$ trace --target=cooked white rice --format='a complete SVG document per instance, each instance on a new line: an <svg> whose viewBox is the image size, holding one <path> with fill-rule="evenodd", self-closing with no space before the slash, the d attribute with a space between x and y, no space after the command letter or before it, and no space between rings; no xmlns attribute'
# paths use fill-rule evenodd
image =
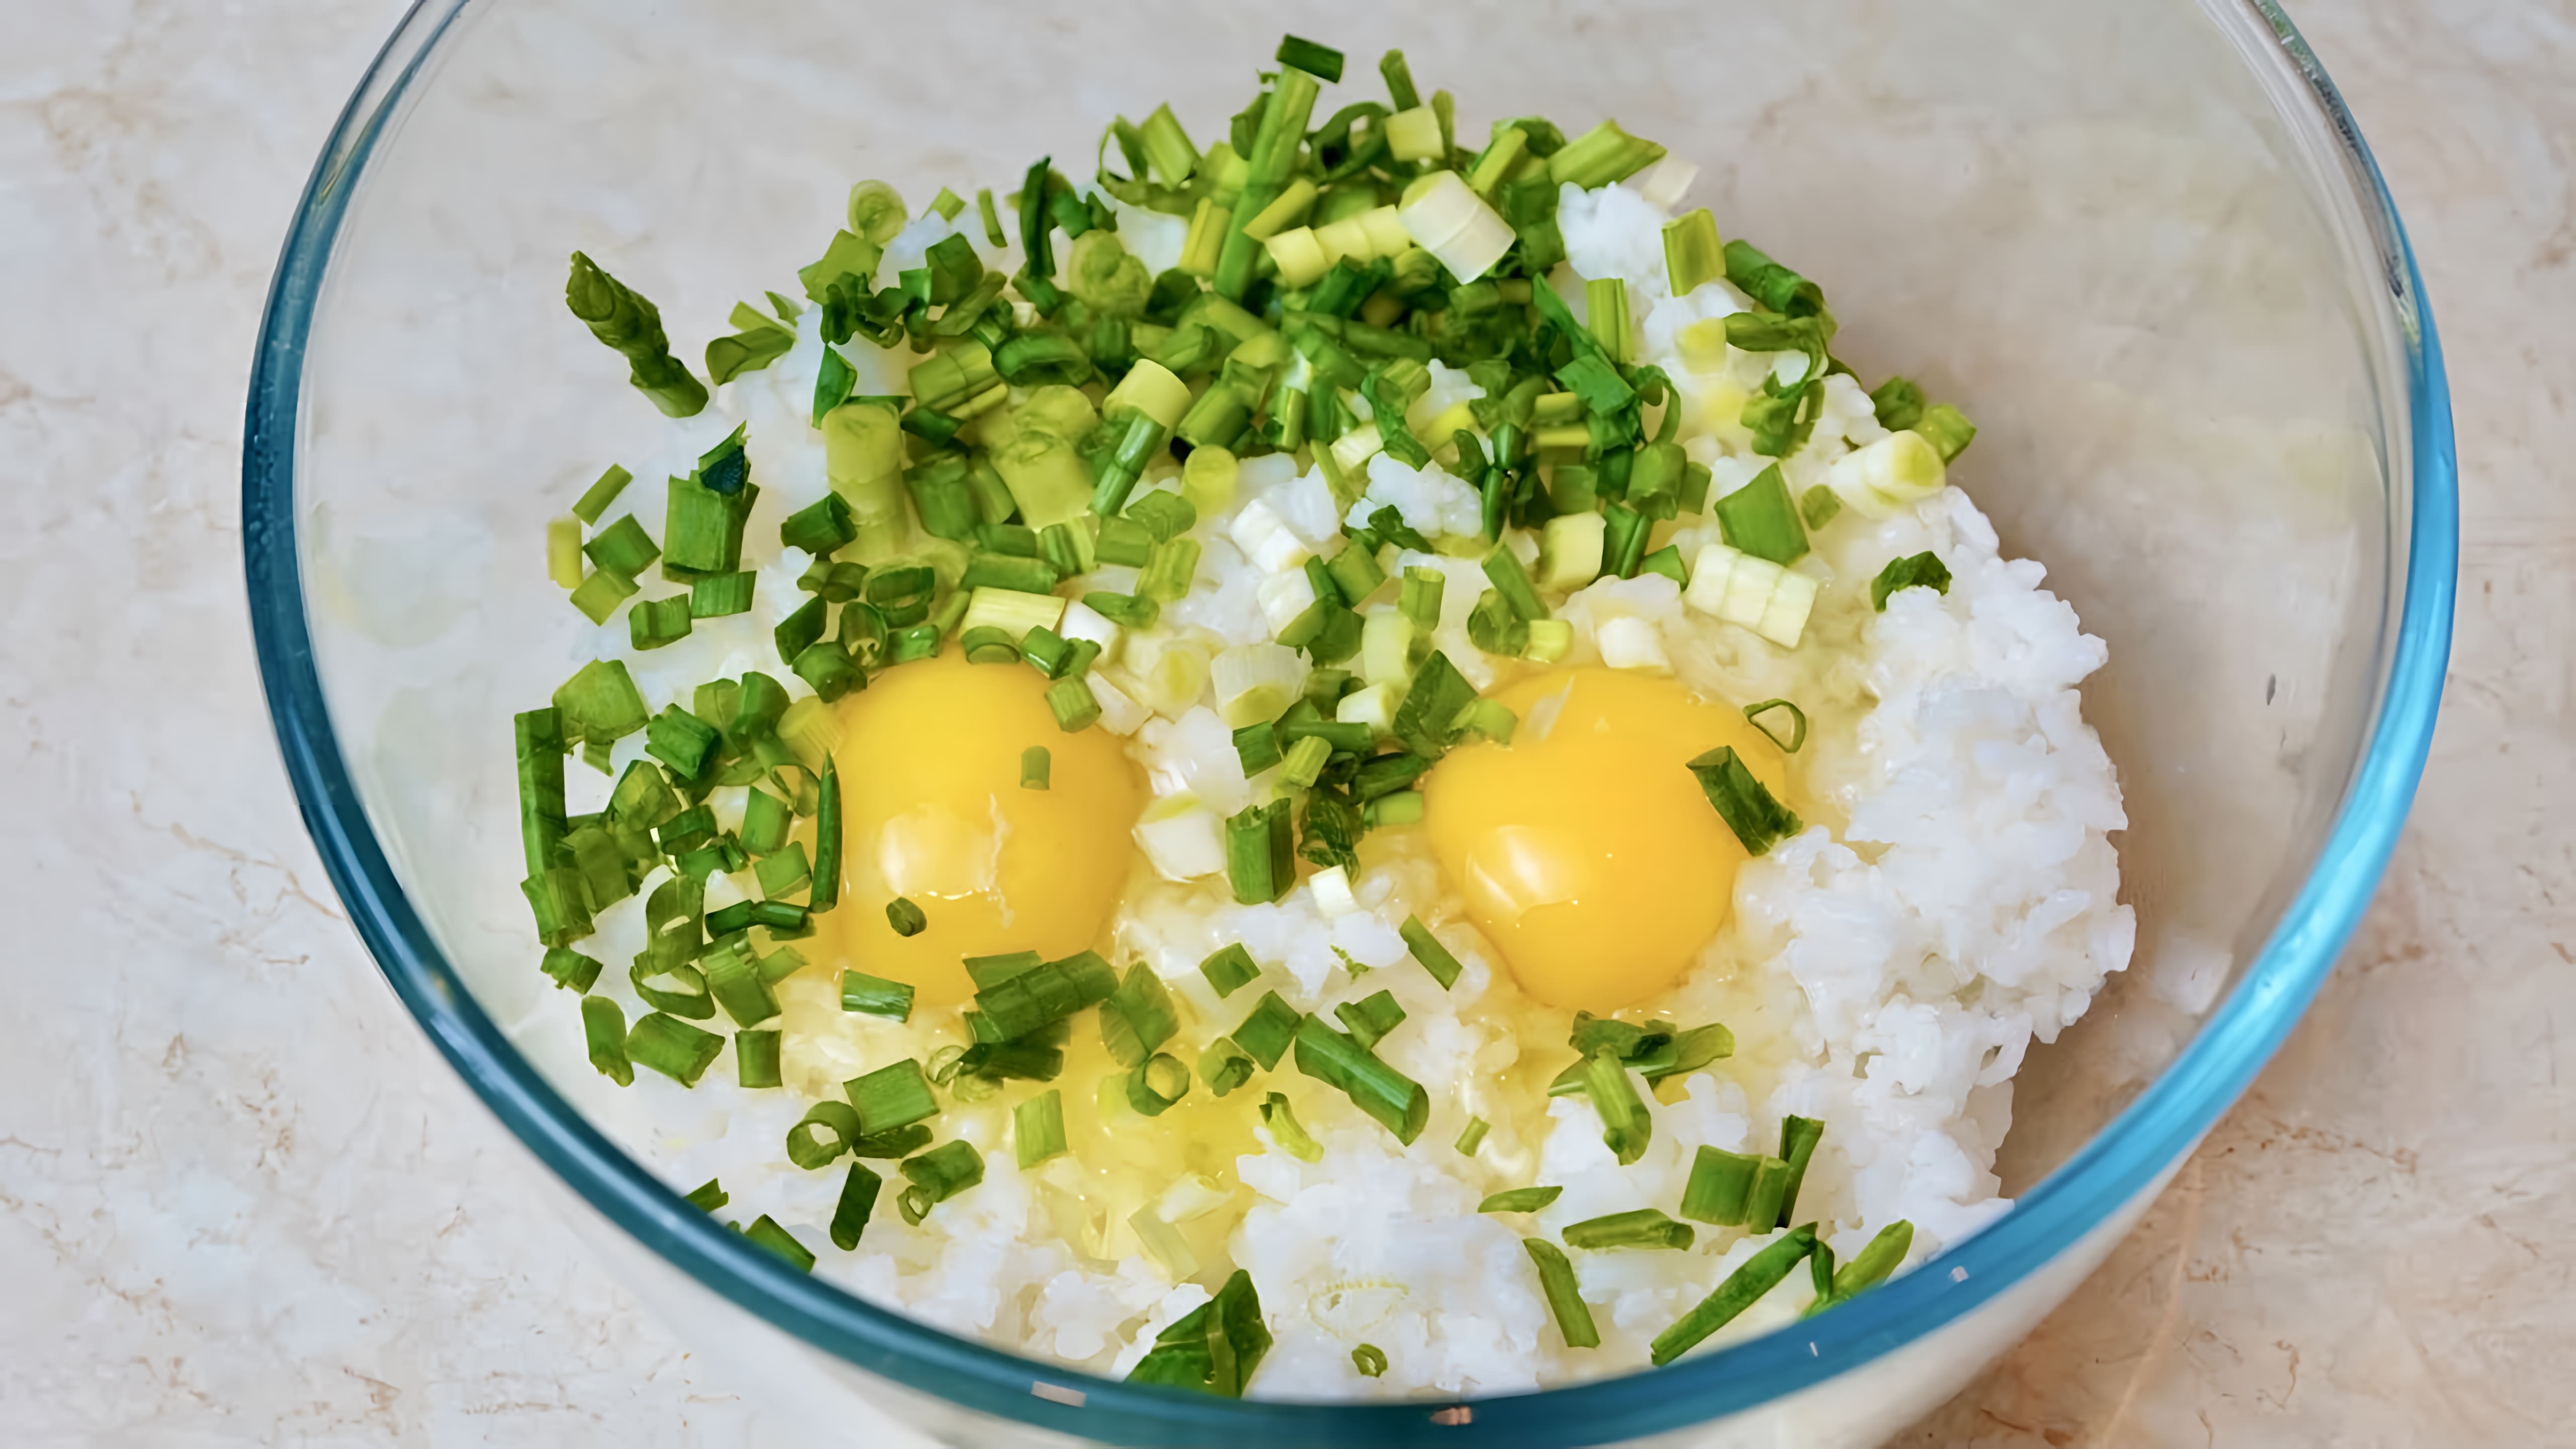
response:
<svg viewBox="0 0 2576 1449"><path fill-rule="evenodd" d="M1786 651L1687 608L1667 578L1603 581L1568 601L1576 664L1597 658L1596 630L1616 617L1647 621L1682 682L1717 700L1800 699L1815 727L1802 761L1820 819L1739 873L1732 920L1657 1014L1731 1026L1738 1053L1668 1090L1643 1160L1618 1168L1583 1097L1507 1103L1489 1085L1527 1052L1564 1060L1565 1018L1522 997L1410 831L1377 836L1351 912L1328 919L1306 885L1274 905L1236 906L1218 878L1177 885L1141 874L1116 920L1114 960L1148 962L1186 1005L1189 1059L1265 988L1310 1012L1390 988L1408 1015L1380 1052L1434 1093L1430 1128L1407 1150L1336 1094L1282 1077L1325 1155L1310 1165L1273 1148L1241 1157L1203 1254L1250 1270L1277 1342L1251 1389L1275 1399L1510 1391L1643 1366L1648 1343L1766 1240L1708 1229L1690 1252L1575 1254L1603 1346L1567 1352L1516 1238L1612 1211L1676 1203L1698 1146L1765 1151L1784 1112L1827 1125L1798 1202L1845 1257L1888 1221L1910 1219L1918 1262L2002 1213L1993 1158L2011 1120L2012 1077L2032 1039L2051 1042L2130 956L2133 927L2107 833L2125 824L2112 766L2082 718L2076 687L2106 656L2030 561L2006 560L1984 515L1955 487L1879 521L1845 513L1796 567L1826 584L1800 649ZM765 1211L817 1252L820 1275L942 1328L1112 1375L1138 1360L1157 1330L1210 1296L1200 1281L1173 1283L1120 1220L1067 1211L1076 1165L1062 1157L1024 1175L1009 1150L1005 1104L950 1105L937 1125L985 1152L986 1179L912 1228L881 1210L857 1253L833 1250L825 1234L842 1174L794 1169L780 1145L808 1103L850 1076L958 1038L952 1014L920 1013L909 1027L841 1012L827 961L785 983L788 1091L742 1092L721 1066L690 1091L648 1072L621 1091L582 1063L577 1020L558 998L520 1026L521 1037L608 1132L680 1190L720 1177L743 1219ZM1292 556L1327 543L1341 522L1320 476L1274 456L1244 463L1238 507L1199 522L1204 552L1194 593L1100 666L1107 717L1159 794L1187 791L1224 813L1253 798L1212 701L1164 697L1158 655L1267 641L1304 584ZM1726 489L1752 476L1740 439L1699 418L1703 390L1674 357L1680 327L1748 304L1724 282L1666 298L1656 206L1620 186L1565 193L1560 219L1574 274L1627 276L1645 356L1684 381L1691 451ZM820 444L804 417L820 350L811 311L794 352L721 390L705 415L670 427L660 453L624 459L639 477L623 505L658 521L661 478L745 420L761 496L749 538L825 492ZM762 569L752 628L714 628L630 663L655 708L716 675L768 667L767 625L800 602L794 553ZM1387 505L1433 538L1475 534L1477 497L1460 479L1376 457L1357 516ZM1784 468L1799 494L1839 455L1883 435L1858 387L1837 376L1816 439ZM1407 556L1450 575L1438 643L1479 686L1493 674L1463 628L1483 581L1474 557ZM1411 912L1430 922L1467 967L1452 991L1409 968L1394 926ZM1889 560L1929 549L1952 571L1949 591L1907 590L1873 613L1867 584ZM1242 941L1265 967L1259 986L1219 1005L1195 965L1226 941ZM1486 1193L1533 1182L1562 1183L1565 1195L1531 1222L1477 1214ZM1810 1292L1799 1272L1716 1339L1753 1335L1798 1313ZM899 391L904 359L852 343L861 393ZM640 923L627 907L583 950L616 963L637 950ZM1477 392L1463 375L1437 366L1423 415ZM1448 1147L1472 1114L1495 1124L1474 1158ZM1385 1376L1360 1377L1350 1351L1364 1340L1385 1351ZM895 243L898 256L950 230L932 217ZM600 632L601 654L627 658L622 622ZM1769 358L1737 357L1736 386L1758 379ZM599 986L637 1012L622 970Z"/></svg>

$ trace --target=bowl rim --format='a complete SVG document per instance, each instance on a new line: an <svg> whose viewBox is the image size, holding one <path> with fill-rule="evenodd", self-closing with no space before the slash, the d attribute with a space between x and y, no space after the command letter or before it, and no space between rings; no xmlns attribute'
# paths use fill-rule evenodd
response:
<svg viewBox="0 0 2576 1449"><path fill-rule="evenodd" d="M2240 982L2181 1055L2104 1129L1989 1226L1942 1253L1947 1272L1904 1274L1838 1312L1656 1369L1530 1393L1485 1398L1351 1403L1233 1401L1106 1380L949 1334L798 1272L687 1203L585 1121L506 1040L438 949L371 830L323 702L302 591L293 507L306 340L355 180L454 21L479 0L415 0L343 109L309 179L285 240L257 337L243 447L243 553L256 650L275 733L307 828L356 929L393 989L450 1064L503 1123L582 1198L653 1252L736 1305L860 1368L975 1409L1071 1435L1135 1445L1424 1442L1509 1446L1618 1442L1728 1415L1817 1385L1921 1338L2005 1292L2159 1182L2251 1082L2311 1001L2372 896L2404 822L2428 753L2449 651L2457 555L2456 466L2447 376L2417 264L2378 166L2337 90L2276 0L2203 0L2200 9L2236 39L2249 67L2285 68L2288 88L2267 87L2291 129L2322 128L2376 249L2388 315L2404 344L2409 455L2389 460L2404 535L2404 590L2365 747L2309 874ZM1456 1404L1502 1411L1456 1415Z"/></svg>

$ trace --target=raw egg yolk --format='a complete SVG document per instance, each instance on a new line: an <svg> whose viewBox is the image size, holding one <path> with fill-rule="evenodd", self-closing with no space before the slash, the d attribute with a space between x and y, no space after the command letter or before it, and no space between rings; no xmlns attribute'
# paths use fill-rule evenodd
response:
<svg viewBox="0 0 2576 1449"><path fill-rule="evenodd" d="M1707 751L1730 744L1765 786L1787 803L1784 761L1777 746L1733 708L1699 700L1672 679L1589 666L1534 675L1495 694L1521 721L1510 746L1480 743L1450 753L1425 782L1425 823L1436 857L1479 928L1498 946L1523 989L1547 1005L1605 1013L1640 1002L1672 985L1725 923L1744 850L1685 765Z"/></svg>
<svg viewBox="0 0 2576 1449"><path fill-rule="evenodd" d="M817 920L851 968L914 985L923 1006L955 1005L973 992L962 957L1034 950L1052 960L1093 946L1123 891L1134 852L1131 834L1144 790L1117 737L1100 728L1064 733L1043 700L1046 680L1026 667L971 664L952 654L891 668L837 705L843 735L834 753L844 796L843 905ZM899 895L921 907L928 926L907 939L890 928L884 908ZM1039 744L1051 751L1050 787L1040 790L1020 784L1023 751Z"/></svg>

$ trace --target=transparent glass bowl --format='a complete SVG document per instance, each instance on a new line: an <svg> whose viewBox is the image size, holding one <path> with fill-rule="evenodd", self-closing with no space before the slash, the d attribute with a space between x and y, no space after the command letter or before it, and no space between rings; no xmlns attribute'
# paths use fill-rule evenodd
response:
<svg viewBox="0 0 2576 1449"><path fill-rule="evenodd" d="M457 1070L577 1197L622 1231L594 1235L631 1283L815 1433L876 1443L1366 1444L1869 1443L1943 1399L2071 1290L2106 1252L2291 1028L2371 895L2425 758L2447 652L2455 546L2454 458L2440 352L2399 223L2352 121L2286 18L2262 2L1913 5L1877 0L1622 6L1582 14L1290 2L1238 24L1234 8L1179 3L812 5L796 0L421 0L371 69L323 153L282 255L255 363L245 460L245 554L260 656L282 749L323 860L387 979ZM734 301L812 259L853 179L882 175L916 198L969 177L1006 189L1041 145L1077 176L1107 115L1168 100L1203 132L1237 108L1283 27L1350 50L1354 93L1375 93L1365 58L1402 44L1424 84L1455 89L1466 122L1536 110L1579 125L1607 113L1707 168L1691 199L1825 284L1845 325L1837 346L1867 377L1904 370L1982 425L1958 477L2112 650L2086 705L2121 773L2132 822L2120 845L2141 928L2136 963L2057 1046L2033 1053L2000 1169L2018 1204L1993 1227L1835 1313L1656 1372L1501 1400L1353 1405L1243 1404L1123 1387L942 1334L792 1271L684 1203L571 1110L549 1074L584 1070L561 997L546 997L517 892L507 717L568 673L585 631L539 568L540 527L650 416L560 302L564 254L585 246L659 303L687 357Z"/></svg>

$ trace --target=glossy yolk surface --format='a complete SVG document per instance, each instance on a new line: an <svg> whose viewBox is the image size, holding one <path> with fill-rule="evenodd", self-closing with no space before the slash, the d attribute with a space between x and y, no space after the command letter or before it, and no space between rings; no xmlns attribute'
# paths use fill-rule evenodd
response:
<svg viewBox="0 0 2576 1449"><path fill-rule="evenodd" d="M844 734L835 754L844 795L843 906L819 918L818 927L849 967L916 986L922 1006L954 1005L973 993L961 958L1034 949L1052 960L1092 946L1123 892L1134 852L1131 833L1146 793L1117 736L1100 729L1062 732L1043 701L1044 679L1026 666L972 665L953 654L888 670L837 706ZM927 929L907 939L890 929L884 908L898 894L914 901L927 916ZM1034 744L1051 750L1051 788L1041 791L1020 785L1021 753Z"/></svg>
<svg viewBox="0 0 2576 1449"><path fill-rule="evenodd" d="M1449 882L1464 894L1472 920L1501 950L1522 988L1549 1005L1604 1013L1639 1002L1675 983L1730 913L1734 876L1747 855L1686 767L1687 760L1730 744L1764 785L1794 809L1779 748L1732 707L1701 701L1673 680L1592 666L1535 675L1494 695L1522 720L1510 747L1481 743L1453 752L1427 777L1424 827Z"/></svg>

